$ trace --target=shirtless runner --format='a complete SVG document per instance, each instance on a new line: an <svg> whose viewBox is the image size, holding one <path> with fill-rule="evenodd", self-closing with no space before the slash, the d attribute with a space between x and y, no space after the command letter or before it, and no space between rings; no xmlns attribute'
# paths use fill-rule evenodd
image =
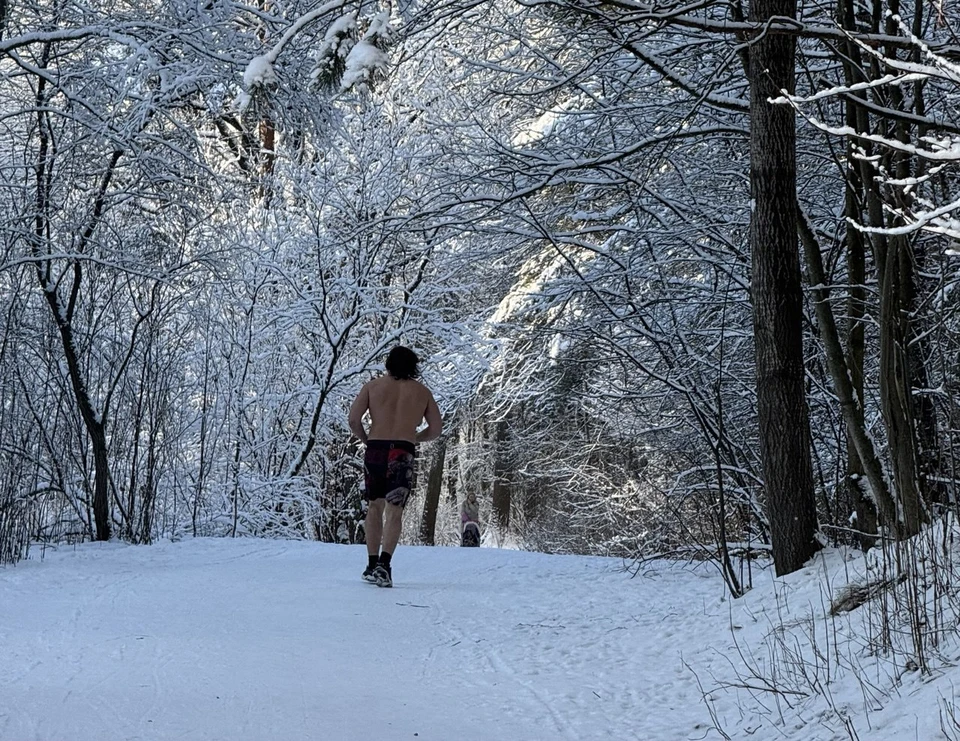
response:
<svg viewBox="0 0 960 741"><path fill-rule="evenodd" d="M386 361L387 374L366 383L352 404L348 418L350 429L367 446L364 459L365 479L365 498L368 502L365 529L369 563L362 576L364 580L382 587L392 587L392 571L391 560L400 536L403 510L414 486L415 444L436 439L442 432L442 420L436 401L428 388L417 381L419 358L411 349L398 345L389 354ZM369 409L371 424L369 433L364 429L362 418ZM418 433L417 428L425 418L428 426Z"/></svg>

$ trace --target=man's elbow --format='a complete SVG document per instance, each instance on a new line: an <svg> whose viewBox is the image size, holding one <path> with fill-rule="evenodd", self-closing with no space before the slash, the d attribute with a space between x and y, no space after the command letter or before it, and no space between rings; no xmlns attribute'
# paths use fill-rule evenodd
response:
<svg viewBox="0 0 960 741"><path fill-rule="evenodd" d="M417 442L429 442L437 439L442 434L442 425L436 424L428 424L427 427L417 433Z"/></svg>

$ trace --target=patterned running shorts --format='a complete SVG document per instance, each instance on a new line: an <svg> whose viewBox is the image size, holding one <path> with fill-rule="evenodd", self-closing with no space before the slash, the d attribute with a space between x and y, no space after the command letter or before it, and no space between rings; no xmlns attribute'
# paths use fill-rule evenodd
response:
<svg viewBox="0 0 960 741"><path fill-rule="evenodd" d="M368 440L364 459L365 481L365 499L371 501L383 498L388 502L400 507L405 506L415 485L415 446L408 441Z"/></svg>

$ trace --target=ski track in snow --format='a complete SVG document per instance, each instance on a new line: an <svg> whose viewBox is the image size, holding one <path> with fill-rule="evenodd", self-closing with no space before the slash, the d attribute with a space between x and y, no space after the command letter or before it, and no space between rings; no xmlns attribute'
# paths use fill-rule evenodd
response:
<svg viewBox="0 0 960 741"><path fill-rule="evenodd" d="M695 678L680 658L711 653L703 620L727 621L722 583L712 575L666 564L633 579L616 559L568 557L489 549L400 547L395 562L395 588L382 590L359 580L366 556L363 547L279 541L203 539L138 547L114 544L67 548L0 571L0 741L208 740L413 739L420 741L559 740L680 741L709 737L709 722Z"/></svg>

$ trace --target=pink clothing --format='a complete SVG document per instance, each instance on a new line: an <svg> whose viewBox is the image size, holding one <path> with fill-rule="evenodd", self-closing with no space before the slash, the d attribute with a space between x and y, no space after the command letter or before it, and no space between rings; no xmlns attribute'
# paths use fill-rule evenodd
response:
<svg viewBox="0 0 960 741"><path fill-rule="evenodd" d="M469 522L478 523L479 517L479 503L475 501L464 500L460 511L462 528Z"/></svg>

